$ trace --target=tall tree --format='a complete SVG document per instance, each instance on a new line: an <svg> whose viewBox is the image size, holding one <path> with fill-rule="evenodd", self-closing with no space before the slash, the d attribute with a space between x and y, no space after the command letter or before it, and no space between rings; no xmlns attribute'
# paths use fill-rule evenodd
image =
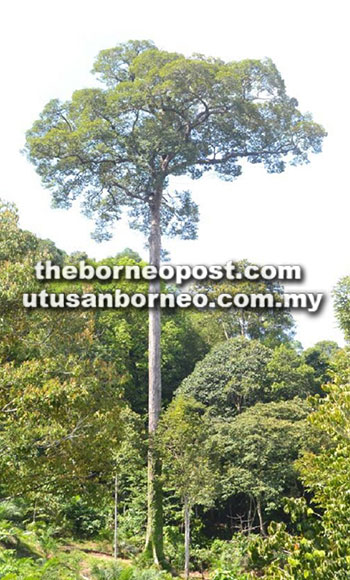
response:
<svg viewBox="0 0 350 580"><path fill-rule="evenodd" d="M147 378L148 366L147 335L148 331L147 310L124 308L122 309L103 309L95 311L96 329L96 339L95 344L96 352L105 359L117 363L120 372L123 368L124 378L124 391L126 399L137 413L147 413ZM162 313L161 326L161 354L162 392L164 401L170 401L175 390L186 376L191 373L196 362L204 356L208 348L198 331L192 323L192 312L186 309L179 310L169 309ZM123 279L112 281L95 281L92 285L94 292L113 292L117 289L130 295L134 293L147 294L147 282L143 280L136 281ZM131 266L137 264L141 267L147 266L145 262L138 261L126 256L106 259L94 265L105 264L111 266ZM172 291L164 287L163 292Z"/></svg>
<svg viewBox="0 0 350 580"><path fill-rule="evenodd" d="M50 101L27 135L26 151L42 178L44 186L52 190L54 206L68 208L76 197L82 197L84 214L97 219L96 236L104 240L110 233L109 226L121 217L124 208L128 209L132 227L148 234L151 266L159 266L161 255L161 235L179 235L186 239L195 237L198 212L188 191L170 193L168 189L170 176L188 175L196 179L212 168L222 179L231 180L241 174L240 159L264 164L268 172L283 172L287 163L295 164L308 162L308 151L319 152L325 131L309 117L299 112L297 100L287 95L283 80L271 60L248 60L226 63L219 59L197 55L187 58L180 54L158 50L150 41L130 41L99 53L93 69L105 86L75 91L71 100L63 103L56 99ZM160 413L161 399L160 346L160 309L156 307L149 310L149 509L147 547L156 562L162 561L162 507L159 465L153 443ZM150 293L159 293L159 280L150 283Z"/></svg>

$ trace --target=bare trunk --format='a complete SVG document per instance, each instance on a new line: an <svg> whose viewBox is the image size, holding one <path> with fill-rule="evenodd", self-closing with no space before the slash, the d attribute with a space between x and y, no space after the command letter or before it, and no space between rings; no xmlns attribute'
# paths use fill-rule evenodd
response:
<svg viewBox="0 0 350 580"><path fill-rule="evenodd" d="M249 496L249 507L247 521L247 525L248 535L250 535L251 534L253 525L252 510L253 505L252 498L253 497Z"/></svg>
<svg viewBox="0 0 350 580"><path fill-rule="evenodd" d="M241 311L240 322L241 335L244 337L248 336L247 335L247 332L245 316L243 311Z"/></svg>
<svg viewBox="0 0 350 580"><path fill-rule="evenodd" d="M114 558L117 559L118 553L118 477L116 473L115 478L115 483L114 504Z"/></svg>
<svg viewBox="0 0 350 580"><path fill-rule="evenodd" d="M257 503L257 510L259 521L259 525L261 534L264 536L266 535L262 514L261 500L262 499L258 498Z"/></svg>
<svg viewBox="0 0 350 580"><path fill-rule="evenodd" d="M224 330L224 335L226 340L229 340L229 336L227 332L225 327L224 322L222 322L223 332Z"/></svg>
<svg viewBox="0 0 350 580"><path fill-rule="evenodd" d="M149 310L149 344L148 348L149 356L149 435L148 462L148 519L145 551L153 560L155 564L161 564L163 560L163 525L161 473L161 464L155 446L155 434L159 420L161 405L161 352L160 348L161 326L160 308L158 304ZM160 267L161 238L160 219L160 212L161 192L156 192L151 205L151 224L149 241L150 253L150 265ZM157 278L149 283L149 293L160 293L160 282Z"/></svg>
<svg viewBox="0 0 350 580"><path fill-rule="evenodd" d="M33 517L32 522L35 523L36 521L37 504L37 499L36 498L34 506Z"/></svg>
<svg viewBox="0 0 350 580"><path fill-rule="evenodd" d="M184 576L185 580L188 580L189 576L190 549L190 506L188 501L188 497L186 495L185 499L184 508L185 530L185 555Z"/></svg>

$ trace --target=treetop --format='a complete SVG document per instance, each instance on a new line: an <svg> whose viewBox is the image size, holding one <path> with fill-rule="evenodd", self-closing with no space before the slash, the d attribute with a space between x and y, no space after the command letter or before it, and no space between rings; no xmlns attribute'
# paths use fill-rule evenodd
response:
<svg viewBox="0 0 350 580"><path fill-rule="evenodd" d="M319 153L325 132L309 115L300 113L296 99L288 96L281 76L271 59L247 59L235 63L197 54L187 57L179 53L160 50L150 41L130 41L99 53L92 69L102 84L101 88L86 88L75 91L70 101L51 100L28 132L25 150L41 176L44 186L52 191L54 206L69 207L74 199L81 195L84 214L96 218L99 237L106 238L108 226L121 217L124 208L128 209L132 227L148 232L151 208L159 198L163 234L192 238L196 235L197 209L188 192L170 192L169 177L183 175L198 179L205 171L214 170L222 179L231 180L240 175L242 158L251 163L263 163L268 172L283 172L287 164L307 163L309 152Z"/></svg>

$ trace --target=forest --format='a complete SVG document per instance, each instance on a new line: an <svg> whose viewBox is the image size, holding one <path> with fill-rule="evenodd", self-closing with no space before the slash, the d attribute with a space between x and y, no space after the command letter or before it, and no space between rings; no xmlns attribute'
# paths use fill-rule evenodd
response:
<svg viewBox="0 0 350 580"><path fill-rule="evenodd" d="M154 579L180 574L184 566L184 517L190 518L190 575L217 580L240 578L347 578L349 573L349 505L350 352L327 339L305 350L293 339L294 321L288 311L199 311L195 309L170 310L162 314L162 349L163 409L158 429L158 443L163 465L165 572L153 567L144 553L147 513L147 311L129 308L84 310L23 309L22 291L39 291L44 282L35 279L34 265L45 258L60 266L78 263L82 258L96 267L98 263L83 254L67 255L53 244L19 228L16 207L3 201L0 214L1 344L0 394L1 416L1 449L0 574L2 578L127 578ZM336 313L347 338L350 334L348 297L350 277L340 281L334 292ZM99 264L131 265L144 263L136 253L129 249ZM82 281L45 282L48 291L82 291ZM112 291L118 282L83 282L90 291ZM127 290L143 283L123 280L117 286ZM247 282L231 282L233 293ZM213 283L208 292L215 294L222 283ZM248 282L264 292L261 282ZM283 293L283 287L274 285L273 292Z"/></svg>
<svg viewBox="0 0 350 580"><path fill-rule="evenodd" d="M95 238L102 242L111 236L116 222L128 216L130 226L146 235L149 260L129 248L98 261L83 251L68 254L50 241L21 228L17 207L4 199L0 204L0 578L25 580L50 579L168 580L175 578L214 580L285 579L346 580L350 574L350 495L349 491L350 375L350 350L326 338L305 350L295 338L295 323L291 311L283 308L133 308L77 308L23 307L23 296L43 292L69 295L180 293L183 288L173 282L120 279L37 279L37 264L49 261L54 267L78 269L81 264L121 271L133 266L158 268L167 259L163 238L195 239L199 220L198 208L189 191L173 188L179 175L199 179L209 170L227 182L239 177L248 164L262 164L268 173L282 173L286 167L309 163L309 153L320 153L326 131L307 114L300 113L297 99L288 96L281 75L270 59L226 63L220 59L195 55L189 58L157 49L151 41L131 41L99 53L92 70L104 87L76 90L70 101L50 100L27 133L24 151L52 196L53 206L67 209L80 197L82 212L96 222ZM220 294L271 294L283 304L284 286L277 280L246 280L202 280L185 286L188 294L204 293L215 301ZM333 293L334 309L346 340L350 339L350 276L338 281ZM235 265L241 273L250 263L244 255Z"/></svg>

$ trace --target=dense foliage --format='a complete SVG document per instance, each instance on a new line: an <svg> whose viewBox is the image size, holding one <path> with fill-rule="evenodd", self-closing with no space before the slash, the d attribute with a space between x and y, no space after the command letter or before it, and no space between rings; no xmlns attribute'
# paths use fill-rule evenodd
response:
<svg viewBox="0 0 350 580"><path fill-rule="evenodd" d="M169 178L185 174L197 180L209 169L228 181L241 175L243 159L251 163L262 163L270 173L282 173L288 163L295 165L307 162L310 152L320 152L325 130L311 119L311 115L300 113L296 99L288 96L283 79L272 61L247 59L239 62L228 62L198 54L187 57L179 53L160 50L151 41L130 41L100 52L93 66L93 72L102 84L101 88L83 88L74 92L71 99L64 102L52 98L27 134L26 151L46 187L50 189L56 206L68 208L78 196L82 197L84 214L96 221L96 236L105 239L109 234L112 223L120 218L124 208L128 209L131 227L149 233L156 203L162 235L179 236L187 239L195 237L199 210L188 192L168 191Z"/></svg>
<svg viewBox="0 0 350 580"><path fill-rule="evenodd" d="M220 321L232 329L232 338L226 339L212 331L214 320L207 318L209 341L205 339L205 329L197 326L197 313L185 311L164 313L162 358L166 397L158 436L159 452L163 460L165 547L170 567L211 571L213 580L262 576L268 578L348 578L349 571L348 551L349 409L350 358L348 350L324 340L304 352L276 332L273 342L241 335L239 327L234 337L233 312L223 313ZM146 524L147 438L145 423L147 350L144 343L148 325L144 312L131 309L59 312L51 309L25 310L21 303L23 291L40 291L43 283L35 279L33 267L37 260L50 259L57 264L74 264L86 254L68 256L50 243L20 229L15 207L2 202L0 218L1 280L0 413L0 578L77 578L86 564L84 552L63 553L59 547L62 542L105 542L112 550L115 498L117 502L117 547L119 555L139 559L135 568L99 561L89 563L91 578L168 578L167 574L145 569L142 554ZM52 291L83 290L86 283L49 281L44 286ZM129 250L102 263L111 264L141 264L139 256ZM115 290L117 283L92 281L87 287L94 292ZM121 280L117 285L130 292L133 284L141 291L143 282ZM115 481L118 485L118 497L114 498Z"/></svg>

